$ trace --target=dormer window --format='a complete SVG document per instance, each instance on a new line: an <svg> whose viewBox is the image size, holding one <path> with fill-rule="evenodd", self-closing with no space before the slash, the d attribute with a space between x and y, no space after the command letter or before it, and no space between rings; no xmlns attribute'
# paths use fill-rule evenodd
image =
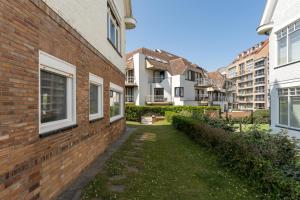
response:
<svg viewBox="0 0 300 200"><path fill-rule="evenodd" d="M121 52L120 33L120 24L117 19L116 16L111 8L110 4L109 6L108 4L107 11L108 9L107 16L107 37L109 41L112 45L117 51L119 53Z"/></svg>

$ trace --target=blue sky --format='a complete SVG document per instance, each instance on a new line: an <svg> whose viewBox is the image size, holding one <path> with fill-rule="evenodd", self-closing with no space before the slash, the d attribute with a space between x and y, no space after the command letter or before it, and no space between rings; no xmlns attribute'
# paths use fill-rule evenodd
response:
<svg viewBox="0 0 300 200"><path fill-rule="evenodd" d="M257 35L256 30L263 12L265 0L132 0L134 15L138 22L137 28L131 31L127 31L127 51L131 51L137 48L144 47L152 49L159 48L186 58L210 71L215 70L220 67L227 66L240 52L265 39L267 37Z"/></svg>

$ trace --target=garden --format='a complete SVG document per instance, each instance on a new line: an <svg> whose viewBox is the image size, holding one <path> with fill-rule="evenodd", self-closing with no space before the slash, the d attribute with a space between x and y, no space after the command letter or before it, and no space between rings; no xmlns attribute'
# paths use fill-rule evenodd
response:
<svg viewBox="0 0 300 200"><path fill-rule="evenodd" d="M297 141L288 137L284 131L277 134L271 134L266 126L266 111L262 114L254 113L250 119L233 119L221 117L218 107L200 107L184 106L148 107L126 106L126 118L132 122L128 122L128 126L135 127L135 131L119 151L114 154L106 164L105 168L85 189L82 199L182 199L186 200L193 199L271 199L296 200L300 199L300 176L299 151L297 147ZM165 117L165 120L157 122L153 125L141 125L139 122L144 115L149 116L161 115ZM241 123L243 127L240 132Z"/></svg>

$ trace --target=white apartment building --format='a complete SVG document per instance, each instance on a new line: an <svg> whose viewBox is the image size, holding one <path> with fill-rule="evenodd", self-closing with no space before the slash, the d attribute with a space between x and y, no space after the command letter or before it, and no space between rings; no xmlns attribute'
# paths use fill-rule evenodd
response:
<svg viewBox="0 0 300 200"><path fill-rule="evenodd" d="M300 11L300 1L294 0L268 0L263 15L260 25L256 31L260 34L264 34L269 35L270 47L270 86L271 108L271 120L272 130L277 131L284 129L288 130L289 134L298 138L300 138Z"/></svg>
<svg viewBox="0 0 300 200"><path fill-rule="evenodd" d="M232 80L233 84L231 88L232 95L234 102L229 104L229 109L240 110L248 110L267 109L269 108L268 87L268 57L269 45L267 40L258 44L239 54L235 60L228 66L227 65L226 74L228 79Z"/></svg>
<svg viewBox="0 0 300 200"><path fill-rule="evenodd" d="M224 111L224 105L227 105L225 95L222 95L216 92L216 88L214 87L214 81L205 70L183 58L159 49L153 50L142 48L127 54L126 77L126 86L125 99L127 103L132 103L136 105L191 105L195 106L200 105L221 105Z"/></svg>

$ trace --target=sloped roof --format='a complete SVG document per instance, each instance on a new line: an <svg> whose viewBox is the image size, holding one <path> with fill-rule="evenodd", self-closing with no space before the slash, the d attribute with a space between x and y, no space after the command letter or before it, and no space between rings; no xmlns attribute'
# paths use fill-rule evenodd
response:
<svg viewBox="0 0 300 200"><path fill-rule="evenodd" d="M146 58L146 61L157 68L157 69L166 70L171 74L174 75L178 75L182 74L188 69L192 69L197 72L204 74L206 72L202 68L197 65L192 63L186 59L182 57L176 55L163 50L155 49L157 50L152 50L145 48L141 48L127 54L126 59L127 57L127 61L131 60L134 55L138 53L144 54ZM130 70L132 63L128 62L126 64L126 68Z"/></svg>
<svg viewBox="0 0 300 200"><path fill-rule="evenodd" d="M225 84L225 78L220 72L216 71L217 72L210 72L208 73L208 77L213 80L213 88L216 90L220 90L224 88Z"/></svg>

